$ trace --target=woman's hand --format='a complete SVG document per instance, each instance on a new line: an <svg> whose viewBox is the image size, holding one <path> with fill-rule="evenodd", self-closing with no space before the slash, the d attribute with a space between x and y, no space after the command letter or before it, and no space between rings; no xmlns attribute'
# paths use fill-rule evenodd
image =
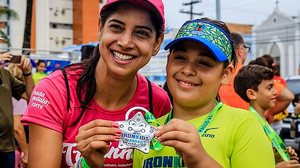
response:
<svg viewBox="0 0 300 168"><path fill-rule="evenodd" d="M158 131L154 134L162 144L167 146L174 147L178 155L182 157L187 167L220 167L217 162L210 157L206 152L202 145L199 135L198 130L193 126L182 120L176 119L172 119L168 124L158 127Z"/></svg>
<svg viewBox="0 0 300 168"><path fill-rule="evenodd" d="M84 125L79 129L78 134L75 139L76 139L77 144L77 148L90 166L93 167L103 167L104 163L104 156L107 152L109 148L111 142L115 141L119 141L120 135L121 135L121 131L122 130L118 129L118 125L116 122L104 120L94 120L85 125Z"/></svg>

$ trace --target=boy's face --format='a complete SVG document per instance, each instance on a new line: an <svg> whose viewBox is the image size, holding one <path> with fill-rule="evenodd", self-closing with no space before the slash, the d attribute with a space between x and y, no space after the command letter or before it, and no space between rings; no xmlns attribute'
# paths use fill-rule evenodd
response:
<svg viewBox="0 0 300 168"><path fill-rule="evenodd" d="M187 107L200 107L209 103L214 102L220 86L223 81L228 77L230 78L231 72L227 72L227 67L224 71L224 63L218 62L207 48L203 46L199 43L194 41L183 41L176 45L169 55L167 66L167 81L169 89L173 97L174 103Z"/></svg>
<svg viewBox="0 0 300 168"><path fill-rule="evenodd" d="M274 107L276 100L277 93L275 89L274 88L274 81L273 79L271 80L262 80L261 84L258 87L258 91L255 92L256 96L256 101L261 108L265 110L270 109L268 108Z"/></svg>

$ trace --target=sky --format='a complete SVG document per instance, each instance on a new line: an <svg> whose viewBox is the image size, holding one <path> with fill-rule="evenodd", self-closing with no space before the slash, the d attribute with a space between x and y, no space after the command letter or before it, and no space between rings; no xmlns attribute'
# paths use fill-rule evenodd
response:
<svg viewBox="0 0 300 168"><path fill-rule="evenodd" d="M256 26L262 23L273 11L276 6L276 0L221 0L221 20L225 22L237 23L246 24L250 24ZM181 4L191 2L191 0L163 0L165 7L166 26L170 28L179 28L185 21L190 19L190 14L184 14L179 12L182 8L185 12L190 10L190 6L184 6ZM216 0L200 0L200 3L194 5L194 12L199 13L203 12L203 16L194 16L194 19L198 17L208 17L216 20ZM278 0L278 9L289 16L300 16L300 0Z"/></svg>

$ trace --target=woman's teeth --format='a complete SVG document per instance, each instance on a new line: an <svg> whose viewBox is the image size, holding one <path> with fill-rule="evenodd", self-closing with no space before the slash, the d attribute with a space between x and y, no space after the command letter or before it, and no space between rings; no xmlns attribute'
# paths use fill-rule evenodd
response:
<svg viewBox="0 0 300 168"><path fill-rule="evenodd" d="M116 58L122 60L128 60L133 59L133 56L129 55L125 55L117 52L115 50L113 53Z"/></svg>

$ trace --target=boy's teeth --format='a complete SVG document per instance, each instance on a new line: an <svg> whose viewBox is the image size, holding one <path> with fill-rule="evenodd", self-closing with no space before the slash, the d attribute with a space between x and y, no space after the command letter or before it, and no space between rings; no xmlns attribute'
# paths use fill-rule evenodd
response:
<svg viewBox="0 0 300 168"><path fill-rule="evenodd" d="M114 52L114 54L118 59L129 60L133 58L134 57L130 55L126 55L116 52Z"/></svg>
<svg viewBox="0 0 300 168"><path fill-rule="evenodd" d="M184 82L185 81L180 81L181 84L188 86L193 86L193 84Z"/></svg>

